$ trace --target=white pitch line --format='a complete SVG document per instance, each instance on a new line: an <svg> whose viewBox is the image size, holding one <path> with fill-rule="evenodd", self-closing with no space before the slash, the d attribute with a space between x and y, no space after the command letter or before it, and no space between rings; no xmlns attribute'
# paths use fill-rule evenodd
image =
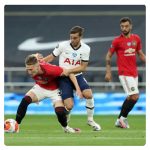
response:
<svg viewBox="0 0 150 150"><path fill-rule="evenodd" d="M115 140L113 139L120 140L145 140L146 138L145 137L141 138L143 137L139 138L141 137L137 138L123 137L84 137L84 139L87 138L85 139L90 139L88 138L92 139L96 140L95 139L110 140ZM24 138L27 139L25 138L30 139L40 139L41 140L43 138L44 139L48 139L46 138L51 139L55 139L53 138L57 139L61 139L65 137L57 137L51 136L51 137L23 137L24 140ZM68 137L72 139L73 139L73 138L77 140L77 137ZM16 138L18 138L18 140L22 140L22 139L17 137L13 137L13 139ZM12 140L12 137L8 137L6 138L11 138Z"/></svg>

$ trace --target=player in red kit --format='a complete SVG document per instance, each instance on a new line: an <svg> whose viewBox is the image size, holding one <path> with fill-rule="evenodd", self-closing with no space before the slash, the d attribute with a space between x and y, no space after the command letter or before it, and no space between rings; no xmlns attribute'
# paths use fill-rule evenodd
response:
<svg viewBox="0 0 150 150"><path fill-rule="evenodd" d="M38 103L45 98L50 98L52 101L58 120L65 132L69 133L73 133L77 132L77 130L72 128L67 125L67 122L66 111L60 95L60 92L58 88L57 82L57 78L62 75L63 75L63 70L61 67L53 65L43 62L38 61L36 57L33 54L26 57L25 64L27 73L33 78L36 84L35 84L33 88L32 88L26 93L19 106L18 107L18 108L16 116L16 121L20 124L26 113L28 105L32 103Z"/></svg>
<svg viewBox="0 0 150 150"><path fill-rule="evenodd" d="M138 74L136 62L136 54L138 55L141 60L145 63L146 59L144 54L142 50L142 46L140 37L136 34L132 34L131 32L132 28L132 22L130 18L126 17L120 19L120 26L122 34L114 39L110 48L106 56L106 73L105 77L106 81L111 81L112 77L111 72L111 59L114 53L116 53L117 57L117 62L119 78L124 90L127 95L127 97L122 106L121 111L116 122L115 121L115 126L123 128L129 128L129 123L128 125L127 117L129 113L133 108L137 101L139 97L138 82Z"/></svg>

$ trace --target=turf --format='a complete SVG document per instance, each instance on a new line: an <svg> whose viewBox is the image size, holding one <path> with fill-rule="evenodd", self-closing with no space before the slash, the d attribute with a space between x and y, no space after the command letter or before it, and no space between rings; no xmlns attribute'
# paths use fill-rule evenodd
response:
<svg viewBox="0 0 150 150"><path fill-rule="evenodd" d="M92 128L86 124L86 116L74 115L71 116L71 120L69 124L72 127L77 127L81 129L83 131L80 133L72 134L68 134L64 133L57 121L57 118L53 115L27 115L20 126L20 132L18 133L5 133L4 138L5 145L10 146L144 146L146 142L146 124L145 115L136 116L129 116L128 119L130 125L130 129L123 129L114 127L114 123L117 117L118 116L105 116L99 115L95 116L95 120L99 123L101 124L102 130L97 132L96 131L92 131ZM5 115L5 119L10 118L15 118L15 116L9 115Z"/></svg>

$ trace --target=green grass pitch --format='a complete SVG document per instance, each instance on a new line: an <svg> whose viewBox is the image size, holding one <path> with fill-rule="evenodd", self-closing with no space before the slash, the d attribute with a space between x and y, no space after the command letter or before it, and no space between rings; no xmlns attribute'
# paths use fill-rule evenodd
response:
<svg viewBox="0 0 150 150"><path fill-rule="evenodd" d="M126 129L116 128L114 125L115 119L116 121L117 116L113 115L112 116L108 115L95 115L95 121L96 121L101 124L102 130L97 132L96 131L92 131L92 128L86 124L87 120L85 115L73 115L71 116L71 120L69 124L72 127L77 127L81 129L81 133L71 134L64 133L60 125L58 124L57 119L55 115L26 115L21 125L20 126L20 132L18 133L5 133L4 136L4 141L6 146L144 146L146 143L146 120L145 115L129 115L128 120L130 125L130 129ZM11 115L5 115L5 119L10 118L15 118L15 116Z"/></svg>

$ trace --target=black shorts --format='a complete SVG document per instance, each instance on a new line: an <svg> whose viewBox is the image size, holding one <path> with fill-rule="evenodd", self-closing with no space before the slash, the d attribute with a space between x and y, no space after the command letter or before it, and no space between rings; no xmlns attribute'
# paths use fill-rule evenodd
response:
<svg viewBox="0 0 150 150"><path fill-rule="evenodd" d="M59 80L59 87L61 94L62 100L64 100L68 98L72 98L74 97L74 93L73 91L75 90L75 86L74 85L70 79L69 77L60 77ZM83 76L82 74L78 75L76 77L78 83L81 90L82 91L86 89L90 89L90 88L86 80Z"/></svg>

